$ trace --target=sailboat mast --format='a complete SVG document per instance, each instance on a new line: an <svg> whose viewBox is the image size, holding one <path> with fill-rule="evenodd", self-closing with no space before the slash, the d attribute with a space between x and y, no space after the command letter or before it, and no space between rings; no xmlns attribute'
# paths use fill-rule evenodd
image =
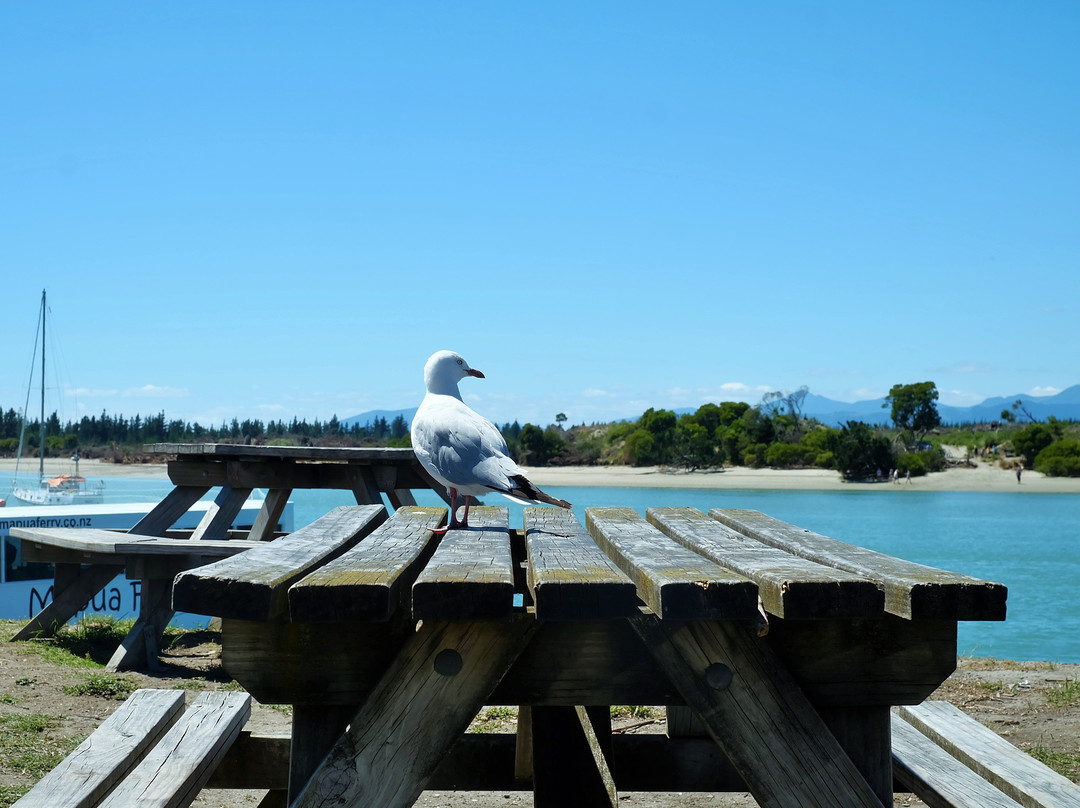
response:
<svg viewBox="0 0 1080 808"><path fill-rule="evenodd" d="M45 359L46 347L45 343L46 297L46 289L42 291L42 308L41 313L42 335L41 370L41 393L40 418L39 474L39 480L44 480L45 425Z"/></svg>

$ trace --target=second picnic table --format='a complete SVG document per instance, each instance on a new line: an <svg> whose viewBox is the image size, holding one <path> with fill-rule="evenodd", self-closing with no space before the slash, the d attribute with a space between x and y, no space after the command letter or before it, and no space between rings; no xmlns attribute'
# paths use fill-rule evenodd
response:
<svg viewBox="0 0 1080 808"><path fill-rule="evenodd" d="M874 806L892 803L890 707L921 702L955 669L957 620L1004 620L1006 591L1003 585L905 562L746 510L670 508L586 508L584 522L557 508L526 508L521 527L510 526L506 508L475 508L469 529L436 535L447 509L402 504L390 513L379 503L339 508L284 538L176 576L173 608L222 618L224 666L258 701L293 705L287 804L410 806L424 788L501 789L531 783L536 805L617 804L617 790L748 790L764 806ZM609 705L668 705L668 736L612 737ZM518 736L464 735L483 705L519 706Z"/></svg>

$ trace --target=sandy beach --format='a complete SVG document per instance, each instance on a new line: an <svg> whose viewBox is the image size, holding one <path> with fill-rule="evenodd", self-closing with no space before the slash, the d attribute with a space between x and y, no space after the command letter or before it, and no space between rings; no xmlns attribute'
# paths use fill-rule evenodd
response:
<svg viewBox="0 0 1080 808"><path fill-rule="evenodd" d="M992 491L1027 493L1080 493L1080 478L1054 478L1026 469L1019 484L1014 471L1000 468L997 464L981 463L975 468L955 468L896 483L846 483L838 472L822 469L757 469L733 466L720 471L689 472L651 467L604 466L584 467L540 467L527 469L528 476L539 486L635 487L689 489L821 490L830 491L853 490ZM88 459L80 462L80 472L87 477L117 477L163 479L167 476L165 463L120 464ZM13 474L15 467L15 459L0 459L0 475ZM48 473L71 472L69 462L46 468ZM35 467L24 462L21 468L32 473Z"/></svg>

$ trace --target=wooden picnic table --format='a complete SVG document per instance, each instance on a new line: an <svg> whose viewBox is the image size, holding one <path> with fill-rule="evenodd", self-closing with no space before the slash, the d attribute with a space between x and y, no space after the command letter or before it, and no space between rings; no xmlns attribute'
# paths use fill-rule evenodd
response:
<svg viewBox="0 0 1080 808"><path fill-rule="evenodd" d="M476 507L470 529L433 533L446 519L446 508L368 504L338 509L288 536L177 576L172 591L174 609L222 617L224 667L260 702L293 705L288 781L275 784L291 806L410 806L424 788L499 789L532 786L535 806L617 804L617 791L750 791L762 806L891 806L890 707L921 703L955 669L957 620L1004 620L1005 586L896 559L778 521L760 512L732 509L649 508L644 517L627 508L586 508L584 525L571 512L527 507L522 526L511 526L506 508ZM612 735L609 705L668 705L668 735ZM464 733L483 705L519 706L517 737Z"/></svg>
<svg viewBox="0 0 1080 808"><path fill-rule="evenodd" d="M12 638L18 640L50 635L76 615L79 609L120 573L140 582L140 617L107 665L112 670L155 667L161 634L175 613L170 605L173 579L178 572L251 548L250 542L264 542L279 536L280 519L292 492L297 489L338 489L352 491L358 504L382 503L384 495L393 508L415 503L410 489L430 489L434 483L409 449L248 446L227 444L152 444L146 450L167 456L167 473L175 488L126 534L103 530L12 528L11 535L22 539L25 560L55 563L52 600ZM263 506L250 529L241 534L228 530L255 489L266 490ZM193 531L171 530L179 518L215 487L215 500Z"/></svg>

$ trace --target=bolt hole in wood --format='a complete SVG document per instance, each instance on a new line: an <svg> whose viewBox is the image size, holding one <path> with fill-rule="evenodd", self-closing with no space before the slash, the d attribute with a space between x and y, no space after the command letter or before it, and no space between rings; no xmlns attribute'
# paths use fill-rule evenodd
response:
<svg viewBox="0 0 1080 808"><path fill-rule="evenodd" d="M731 685L733 677L732 670L724 664L718 663L714 663L707 668L705 672L705 680L712 689L720 691L725 690Z"/></svg>
<svg viewBox="0 0 1080 808"><path fill-rule="evenodd" d="M450 649L444 649L436 655L434 662L434 668L436 672L444 676L452 677L459 673L463 666L463 660L460 654L456 650Z"/></svg>

